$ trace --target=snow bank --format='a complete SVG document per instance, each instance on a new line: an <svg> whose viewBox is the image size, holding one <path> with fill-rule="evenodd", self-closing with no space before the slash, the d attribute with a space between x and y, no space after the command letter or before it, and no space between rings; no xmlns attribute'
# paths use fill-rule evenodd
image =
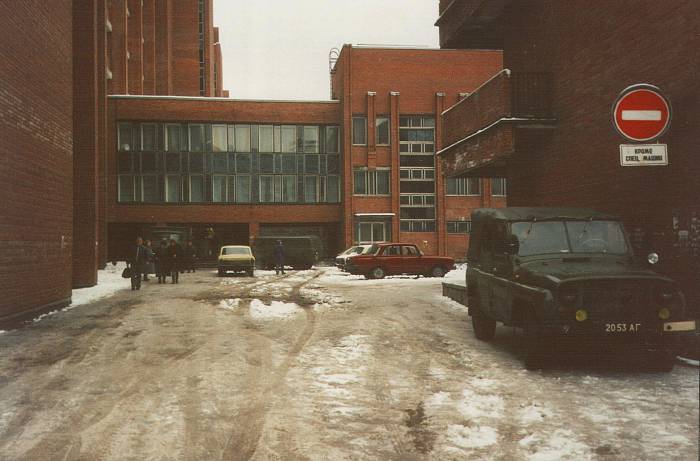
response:
<svg viewBox="0 0 700 461"><path fill-rule="evenodd" d="M280 301L272 301L269 305L258 299L253 299L250 304L249 312L251 317L257 320L264 320L285 319L296 315L303 311L296 303L288 303Z"/></svg>
<svg viewBox="0 0 700 461"><path fill-rule="evenodd" d="M219 304L219 308L225 309L228 310L235 310L239 305L241 300L240 298L236 298L234 299L226 299L222 300Z"/></svg>
<svg viewBox="0 0 700 461"><path fill-rule="evenodd" d="M459 448L481 448L495 444L498 438L498 434L494 428L486 426L472 426L468 427L460 425L450 425L447 430L447 439Z"/></svg>
<svg viewBox="0 0 700 461"><path fill-rule="evenodd" d="M99 270L97 276L97 284L92 287L72 290L72 303L63 309L51 311L43 314L33 319L33 323L37 323L45 318L56 314L60 312L68 311L78 306L85 305L110 296L121 290L126 290L130 289L130 283L128 279L124 279L121 275L126 266L126 262L121 262L116 265L108 264L104 270Z"/></svg>

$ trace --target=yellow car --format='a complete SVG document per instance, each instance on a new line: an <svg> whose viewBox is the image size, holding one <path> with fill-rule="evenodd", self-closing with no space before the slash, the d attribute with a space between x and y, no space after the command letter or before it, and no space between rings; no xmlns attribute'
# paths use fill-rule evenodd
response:
<svg viewBox="0 0 700 461"><path fill-rule="evenodd" d="M237 272L245 272L249 276L254 276L255 259L249 246L236 245L221 246L220 254L218 258L218 276L224 276L228 271Z"/></svg>

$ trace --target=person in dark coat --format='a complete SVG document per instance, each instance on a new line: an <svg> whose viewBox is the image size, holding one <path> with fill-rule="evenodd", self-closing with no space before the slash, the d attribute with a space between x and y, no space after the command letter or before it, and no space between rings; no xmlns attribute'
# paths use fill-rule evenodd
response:
<svg viewBox="0 0 700 461"><path fill-rule="evenodd" d="M143 281L149 281L148 274L155 273L154 262L155 255L153 250L151 246L151 240L146 240L144 246L147 252L147 263L144 269L143 277Z"/></svg>
<svg viewBox="0 0 700 461"><path fill-rule="evenodd" d="M148 250L143 245L143 240L141 237L137 237L135 245L129 251L128 263L131 271L131 290L140 290L141 284L141 277L146 268L148 261Z"/></svg>
<svg viewBox="0 0 700 461"><path fill-rule="evenodd" d="M285 251L281 240L277 240L277 241L273 248L273 258L274 256L276 274L281 274L279 273L285 274L284 268L285 258Z"/></svg>
<svg viewBox="0 0 700 461"><path fill-rule="evenodd" d="M179 283L179 273L182 267L183 251L181 246L173 239L171 239L166 251L166 257L171 275L173 284Z"/></svg>
<svg viewBox="0 0 700 461"><path fill-rule="evenodd" d="M159 247L155 250L154 255L155 269L156 275L158 278L158 283L161 284L166 282L166 278L168 274L167 259L166 251L167 249L167 242L164 240L162 240Z"/></svg>
<svg viewBox="0 0 700 461"><path fill-rule="evenodd" d="M184 269L188 272L195 272L196 251L194 245L193 247L192 241L188 241L186 246L184 249Z"/></svg>

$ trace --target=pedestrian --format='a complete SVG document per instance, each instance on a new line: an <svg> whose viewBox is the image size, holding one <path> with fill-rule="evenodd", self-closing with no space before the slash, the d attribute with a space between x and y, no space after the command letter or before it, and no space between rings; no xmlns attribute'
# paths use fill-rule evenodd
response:
<svg viewBox="0 0 700 461"><path fill-rule="evenodd" d="M167 266L167 257L166 253L167 249L167 243L165 240L161 240L159 248L156 249L154 253L155 271L158 278L158 283L161 284L166 282L166 278L169 270Z"/></svg>
<svg viewBox="0 0 700 461"><path fill-rule="evenodd" d="M192 272L193 273L195 272L196 250L191 240L187 242L187 244L184 250L184 262L185 268L188 273Z"/></svg>
<svg viewBox="0 0 700 461"><path fill-rule="evenodd" d="M285 252L283 244L281 240L277 240L277 241L273 248L273 258L274 256L276 274L285 274L284 268L285 258Z"/></svg>
<svg viewBox="0 0 700 461"><path fill-rule="evenodd" d="M179 274L181 270L182 266L182 256L183 254L182 247L172 238L166 252L168 264L172 279L172 284L179 284Z"/></svg>
<svg viewBox="0 0 700 461"><path fill-rule="evenodd" d="M151 240L146 240L144 246L146 250L147 254L147 262L144 270L143 277L143 281L149 281L148 275L155 273L154 254L153 250L151 246Z"/></svg>
<svg viewBox="0 0 700 461"><path fill-rule="evenodd" d="M131 290L140 290L141 284L141 276L147 264L147 251L143 244L143 240L141 237L137 237L135 246L130 249L127 263L129 264L131 275Z"/></svg>

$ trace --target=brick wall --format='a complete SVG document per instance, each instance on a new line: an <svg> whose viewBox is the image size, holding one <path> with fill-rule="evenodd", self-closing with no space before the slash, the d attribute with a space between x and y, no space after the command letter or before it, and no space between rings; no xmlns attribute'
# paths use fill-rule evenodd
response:
<svg viewBox="0 0 700 461"><path fill-rule="evenodd" d="M72 10L70 1L47 2L36 0L17 1L1 0L0 5L0 114L0 227L0 319L52 305L59 306L68 302L71 295L72 197L72 51L71 44Z"/></svg>

